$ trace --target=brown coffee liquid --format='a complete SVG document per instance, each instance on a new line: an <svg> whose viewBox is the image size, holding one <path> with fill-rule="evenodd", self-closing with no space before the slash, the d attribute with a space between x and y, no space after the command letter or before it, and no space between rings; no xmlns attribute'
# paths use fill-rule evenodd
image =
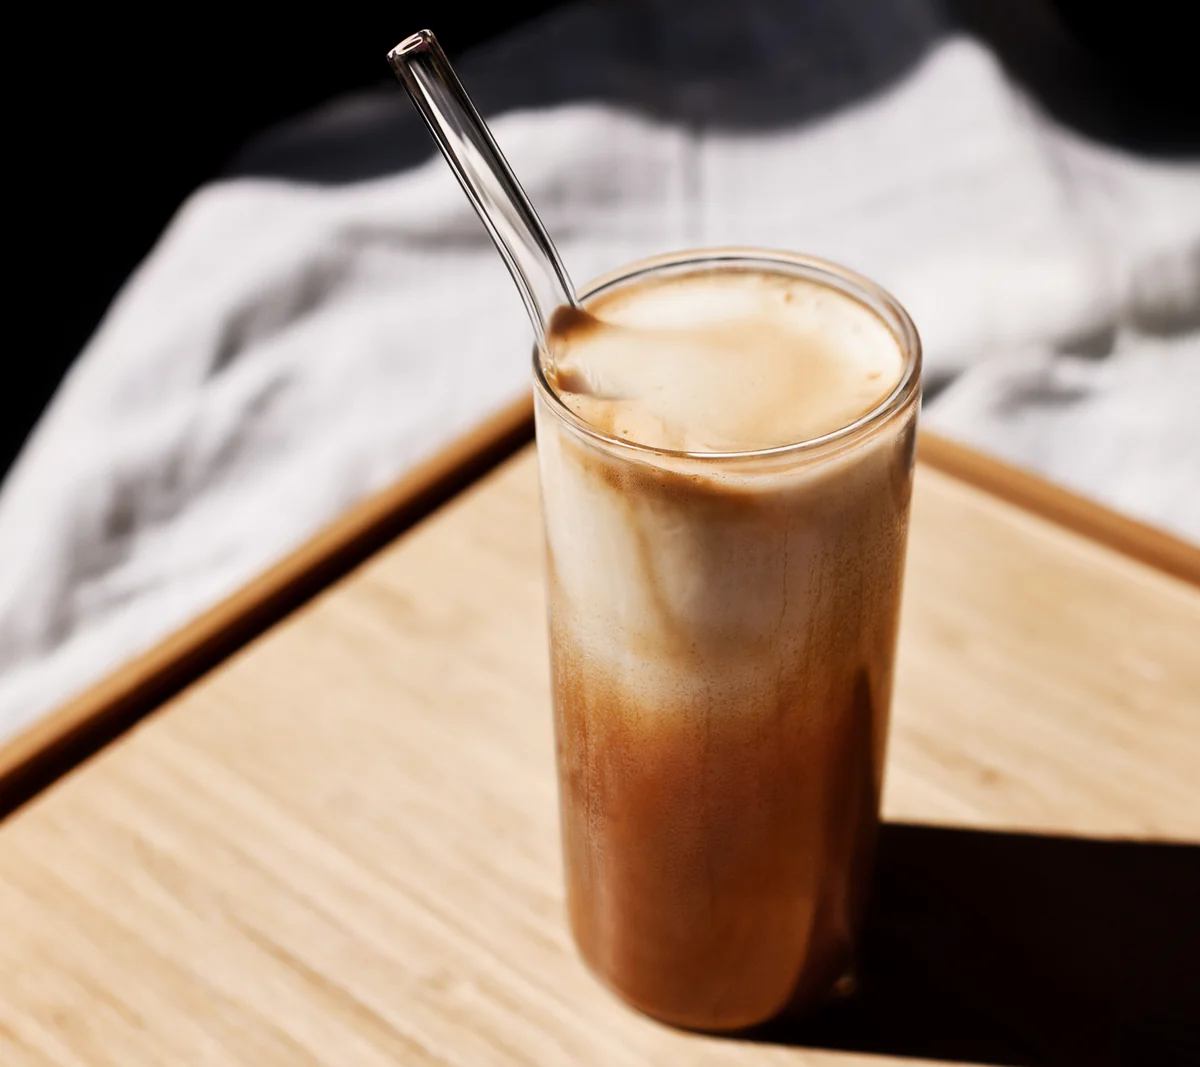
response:
<svg viewBox="0 0 1200 1067"><path fill-rule="evenodd" d="M785 463L724 475L709 474L702 465L605 450L570 428L538 395L538 432L548 544L553 692L568 905L573 934L588 965L628 1002L663 1021L704 1030L737 1030L821 1000L852 965L877 825L913 456L915 403L853 447L810 463Z"/></svg>

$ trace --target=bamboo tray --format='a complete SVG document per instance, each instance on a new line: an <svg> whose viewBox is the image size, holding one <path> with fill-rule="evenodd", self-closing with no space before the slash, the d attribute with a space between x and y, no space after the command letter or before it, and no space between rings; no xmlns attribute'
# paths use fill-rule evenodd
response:
<svg viewBox="0 0 1200 1067"><path fill-rule="evenodd" d="M330 1064L836 1064L889 1062L1188 1063L1200 1006L1195 961L1200 955L1200 551L928 434L921 443L881 846L859 997L818 1017L737 1039L682 1034L624 1009L587 974L568 941L561 900L536 475L525 399L388 491L363 505L252 585L0 750L0 1021L0 1064Z"/></svg>

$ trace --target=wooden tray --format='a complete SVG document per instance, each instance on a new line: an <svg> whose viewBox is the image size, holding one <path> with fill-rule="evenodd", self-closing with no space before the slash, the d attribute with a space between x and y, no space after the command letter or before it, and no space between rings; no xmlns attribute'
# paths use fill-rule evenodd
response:
<svg viewBox="0 0 1200 1067"><path fill-rule="evenodd" d="M528 400L524 400L387 492L368 502L237 595L0 751L0 975L0 1064L234 1064L853 1063L880 1056L1013 1064L1173 1062L1192 1035L1184 1021L1200 1013L1195 974L1200 864L1200 551L928 434L922 439L878 874L859 998L813 1020L737 1040L679 1034L623 1009L586 973L572 950L562 917L536 481Z"/></svg>

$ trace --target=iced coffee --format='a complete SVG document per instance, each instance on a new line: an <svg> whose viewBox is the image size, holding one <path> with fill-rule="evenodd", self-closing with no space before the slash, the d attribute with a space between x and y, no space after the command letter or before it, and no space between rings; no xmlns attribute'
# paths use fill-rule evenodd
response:
<svg viewBox="0 0 1200 1067"><path fill-rule="evenodd" d="M547 543L553 697L569 917L578 948L595 973L632 1005L666 1022L706 1030L737 1030L821 1002L852 974L878 819L919 399L919 344L907 315L885 292L847 271L804 257L730 251L670 257L635 266L596 285L579 310L560 310L536 367L537 436Z"/></svg>

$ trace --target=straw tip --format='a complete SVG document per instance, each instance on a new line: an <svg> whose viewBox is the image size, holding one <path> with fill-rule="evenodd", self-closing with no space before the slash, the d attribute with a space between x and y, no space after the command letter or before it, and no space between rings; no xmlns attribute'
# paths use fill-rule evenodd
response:
<svg viewBox="0 0 1200 1067"><path fill-rule="evenodd" d="M415 52L428 51L436 47L436 40L432 32L427 29L422 29L406 38L389 51L388 58L392 63Z"/></svg>

